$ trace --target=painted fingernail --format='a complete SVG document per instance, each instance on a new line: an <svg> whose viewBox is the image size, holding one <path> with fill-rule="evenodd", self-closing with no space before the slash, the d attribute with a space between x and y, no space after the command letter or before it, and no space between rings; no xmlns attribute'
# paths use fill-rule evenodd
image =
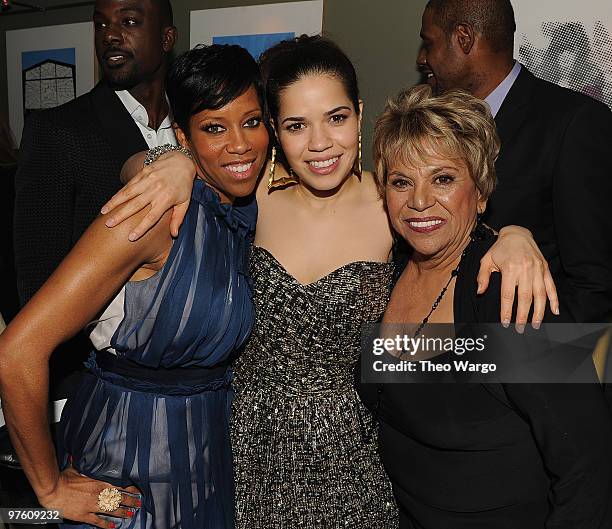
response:
<svg viewBox="0 0 612 529"><path fill-rule="evenodd" d="M510 324L510 321L508 319L504 319L502 322L502 326L505 328L508 328Z"/></svg>
<svg viewBox="0 0 612 529"><path fill-rule="evenodd" d="M132 510L128 510L127 512L127 516L130 518L134 516L135 512Z"/></svg>
<svg viewBox="0 0 612 529"><path fill-rule="evenodd" d="M541 321L535 321L533 322L532 323L532 327L537 330L540 329L541 323Z"/></svg>
<svg viewBox="0 0 612 529"><path fill-rule="evenodd" d="M516 330L519 334L523 334L525 329L525 325L523 324L516 324Z"/></svg>
<svg viewBox="0 0 612 529"><path fill-rule="evenodd" d="M111 522L109 526L111 528L109 529L114 529L116 528L116 524L112 522Z"/></svg>
<svg viewBox="0 0 612 529"><path fill-rule="evenodd" d="M139 509L142 505L142 501L139 499L137 499L136 504L136 505Z"/></svg>
<svg viewBox="0 0 612 529"><path fill-rule="evenodd" d="M559 315L560 313L558 305L557 307L556 305L553 309L553 313L556 315Z"/></svg>

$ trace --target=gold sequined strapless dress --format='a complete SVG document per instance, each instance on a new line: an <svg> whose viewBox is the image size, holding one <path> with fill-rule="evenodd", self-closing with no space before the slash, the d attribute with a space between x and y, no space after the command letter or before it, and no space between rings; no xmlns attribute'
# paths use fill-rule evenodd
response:
<svg viewBox="0 0 612 529"><path fill-rule="evenodd" d="M358 360L362 324L376 321L383 312L389 297L393 265L388 263L356 262L345 265L312 284L302 285L266 250L255 246L250 258L256 316L253 334L235 366L235 395L231 421L231 430L235 469L236 503L236 528L241 529L345 528L358 529L391 529L397 526L397 513L390 485L379 458L376 431L371 414L360 401L354 387L355 368Z"/></svg>

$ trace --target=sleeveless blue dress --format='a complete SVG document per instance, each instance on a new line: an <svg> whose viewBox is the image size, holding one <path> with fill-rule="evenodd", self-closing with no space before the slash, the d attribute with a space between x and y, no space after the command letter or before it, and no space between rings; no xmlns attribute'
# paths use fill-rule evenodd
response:
<svg viewBox="0 0 612 529"><path fill-rule="evenodd" d="M120 486L136 485L142 493L142 506L131 519L110 518L118 528L162 529L232 529L234 522L234 497L232 457L229 436L229 417L232 373L229 364L250 333L254 318L251 287L248 276L248 255L258 211L254 198L240 205L221 204L217 194L200 180L196 180L188 213L162 270L147 280L127 283L122 292L122 310L107 348L91 355L83 382L67 403L62 414L57 450L61 465L65 468L71 458L76 469L82 474Z"/></svg>

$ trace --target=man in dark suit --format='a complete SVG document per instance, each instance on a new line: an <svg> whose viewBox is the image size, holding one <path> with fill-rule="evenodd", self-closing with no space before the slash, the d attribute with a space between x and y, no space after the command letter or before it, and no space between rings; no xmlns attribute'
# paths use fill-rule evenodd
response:
<svg viewBox="0 0 612 529"><path fill-rule="evenodd" d="M510 223L529 228L547 260L558 289L562 318L582 322L610 321L612 314L612 217L610 210L612 191L612 170L608 153L612 144L612 114L606 106L586 96L538 79L513 59L513 42L516 28L513 9L509 0L430 0L423 15L421 34L423 45L417 61L429 84L439 93L453 89L462 89L488 102L496 121L502 145L496 166L499 185L488 203L485 222L496 229Z"/></svg>
<svg viewBox="0 0 612 529"><path fill-rule="evenodd" d="M169 0L96 0L93 16L96 54L104 74L103 80L90 92L62 106L31 115L25 126L21 146L19 168L16 178L15 249L19 291L22 305L28 301L51 274L99 212L100 208L120 187L120 171L123 164L131 155L160 143L175 142L168 113L169 109L164 90L164 80L169 57L176 39ZM67 377L81 366L91 346L82 335L54 353L52 358L51 373L52 392L56 398L65 394L74 383L73 376Z"/></svg>

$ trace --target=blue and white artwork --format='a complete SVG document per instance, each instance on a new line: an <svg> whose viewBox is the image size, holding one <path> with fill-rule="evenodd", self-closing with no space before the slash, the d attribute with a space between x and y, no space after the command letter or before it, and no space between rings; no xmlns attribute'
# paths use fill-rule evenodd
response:
<svg viewBox="0 0 612 529"><path fill-rule="evenodd" d="M27 51L21 52L21 64L23 88L23 104L24 116L33 111L55 107L76 98L76 48L62 48L54 49Z"/></svg>
<svg viewBox="0 0 612 529"><path fill-rule="evenodd" d="M11 127L18 143L20 143L25 114L65 103L92 89L95 83L97 68L95 60L93 23L89 22L25 28L6 31L6 80L10 121Z"/></svg>
<svg viewBox="0 0 612 529"><path fill-rule="evenodd" d="M249 51L250 54L257 60L264 51L282 41L294 38L295 32L286 32L284 33L275 33L248 35L218 36L213 36L213 44L232 44L241 46Z"/></svg>

